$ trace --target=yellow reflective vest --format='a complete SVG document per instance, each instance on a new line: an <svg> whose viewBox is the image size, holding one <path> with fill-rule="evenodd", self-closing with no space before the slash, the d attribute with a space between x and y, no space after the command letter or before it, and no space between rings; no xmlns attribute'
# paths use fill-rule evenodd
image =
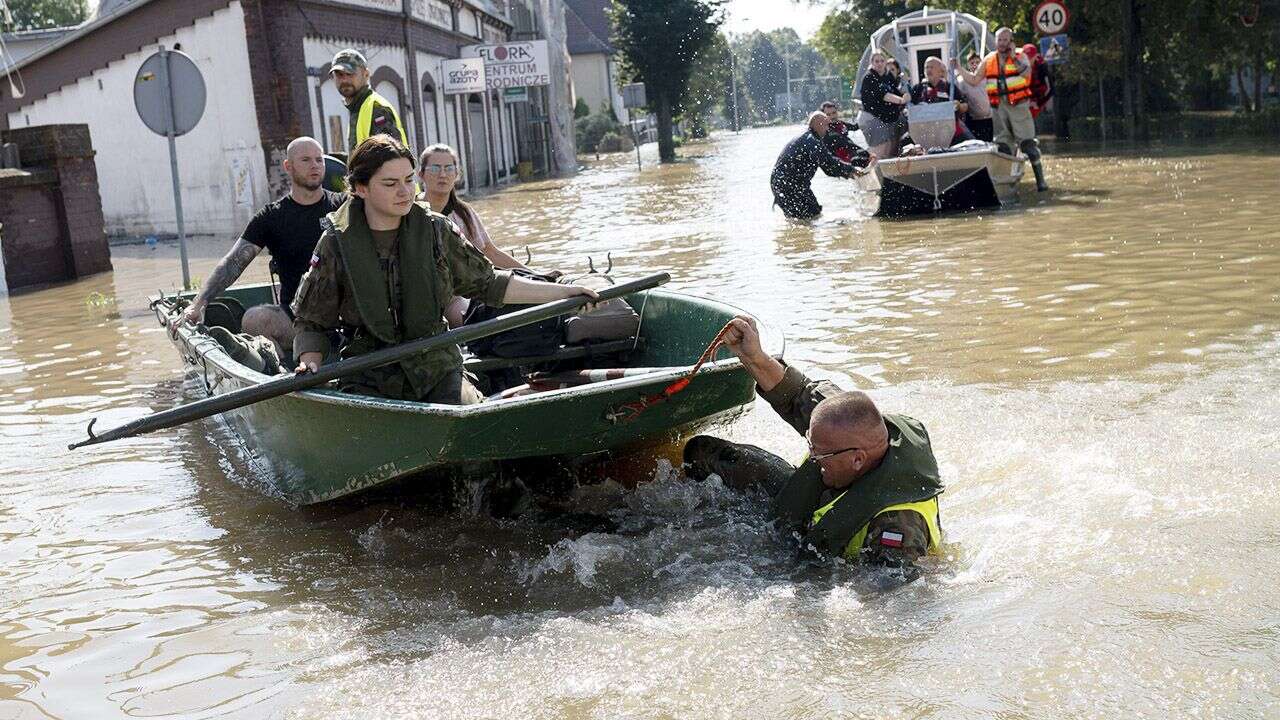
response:
<svg viewBox="0 0 1280 720"><path fill-rule="evenodd" d="M408 148L407 138L401 121L393 105L385 98L367 86L362 100L354 113L354 119L349 128L349 143L348 154L352 153L362 142L373 134L386 134L396 138ZM385 127L389 124L395 127Z"/></svg>
<svg viewBox="0 0 1280 720"><path fill-rule="evenodd" d="M929 537L928 542L928 552L936 552L940 543L941 535L938 496L923 501L895 504L880 511L876 516L895 511L910 511L921 515L927 525ZM856 560L866 539L870 523L864 524L845 547L842 556L848 560ZM812 524L817 524L832 506L843 497L843 493L813 513Z"/></svg>

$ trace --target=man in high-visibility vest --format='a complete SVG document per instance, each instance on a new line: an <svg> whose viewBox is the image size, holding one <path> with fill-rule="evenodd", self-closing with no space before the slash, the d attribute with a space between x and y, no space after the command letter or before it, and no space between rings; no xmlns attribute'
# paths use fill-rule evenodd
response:
<svg viewBox="0 0 1280 720"><path fill-rule="evenodd" d="M1013 154L1016 148L1021 149L1031 163L1035 175L1037 190L1044 191L1048 189L1044 176L1031 108L1032 95L1031 82L1032 64L1013 43L1013 30L1003 26L996 33L996 51L988 54L983 63L983 72L988 97L993 110L994 142L1006 153Z"/></svg>
<svg viewBox="0 0 1280 720"><path fill-rule="evenodd" d="M350 113L347 151L352 152L359 144L372 135L379 134L389 135L407 146L407 138L403 126L393 105L384 97L373 91L370 85L370 76L366 59L358 50L348 48L336 53L331 64L330 74Z"/></svg>

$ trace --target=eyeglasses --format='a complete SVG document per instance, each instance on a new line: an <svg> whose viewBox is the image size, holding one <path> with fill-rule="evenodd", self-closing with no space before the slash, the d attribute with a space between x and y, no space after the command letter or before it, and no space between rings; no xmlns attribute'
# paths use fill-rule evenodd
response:
<svg viewBox="0 0 1280 720"><path fill-rule="evenodd" d="M432 164L423 166L423 171L433 175L438 175L442 173L449 175L453 175L457 173L457 166L454 164L439 165L441 164Z"/></svg>
<svg viewBox="0 0 1280 720"><path fill-rule="evenodd" d="M809 459L816 461L822 461L842 454L860 449L857 447L850 447L843 449L825 453L817 453L814 448L810 437L806 433L806 439L809 449Z"/></svg>

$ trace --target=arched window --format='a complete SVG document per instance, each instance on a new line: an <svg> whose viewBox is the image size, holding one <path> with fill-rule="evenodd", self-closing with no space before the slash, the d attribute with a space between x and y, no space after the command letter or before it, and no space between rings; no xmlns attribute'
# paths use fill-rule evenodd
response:
<svg viewBox="0 0 1280 720"><path fill-rule="evenodd" d="M425 140L426 145L445 142L444 138L440 130L439 117L439 109L437 105L437 94L435 82L429 72L424 72L422 78L422 97Z"/></svg>

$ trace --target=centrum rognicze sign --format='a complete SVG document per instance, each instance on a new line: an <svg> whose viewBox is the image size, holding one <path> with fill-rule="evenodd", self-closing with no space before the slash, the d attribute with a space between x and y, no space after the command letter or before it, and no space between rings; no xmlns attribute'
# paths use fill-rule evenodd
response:
<svg viewBox="0 0 1280 720"><path fill-rule="evenodd" d="M547 40L535 40L483 45L473 45L462 48L462 57L478 57L484 60L486 86L490 89L517 87L546 86L551 84Z"/></svg>

